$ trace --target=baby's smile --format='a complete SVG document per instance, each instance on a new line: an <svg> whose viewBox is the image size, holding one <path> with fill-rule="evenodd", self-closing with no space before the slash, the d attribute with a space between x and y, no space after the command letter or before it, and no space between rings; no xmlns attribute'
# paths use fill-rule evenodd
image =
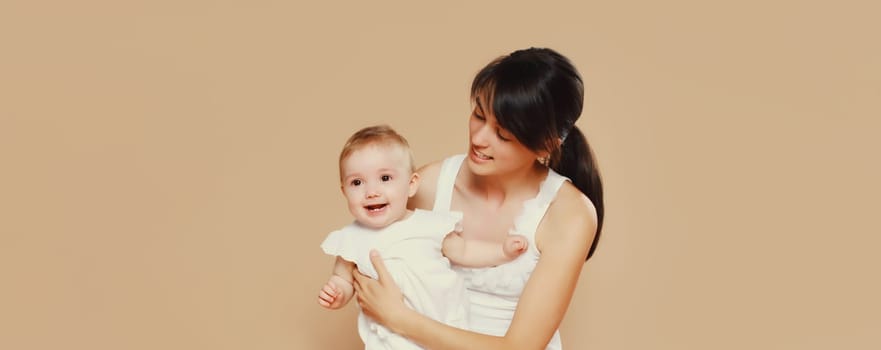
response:
<svg viewBox="0 0 881 350"><path fill-rule="evenodd" d="M368 205L364 207L366 209L370 212L375 212L380 211L386 207L387 205L388 207L388 203L380 203L382 204L378 204Z"/></svg>

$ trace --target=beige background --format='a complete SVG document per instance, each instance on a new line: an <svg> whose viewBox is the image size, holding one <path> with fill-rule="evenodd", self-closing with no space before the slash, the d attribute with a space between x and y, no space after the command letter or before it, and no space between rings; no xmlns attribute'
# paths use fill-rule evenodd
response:
<svg viewBox="0 0 881 350"><path fill-rule="evenodd" d="M0 5L0 349L355 349L355 306L336 312L324 311L314 300L333 262L317 248L326 233L350 220L337 186L335 159L347 135L365 125L388 122L409 138L420 164L465 150L469 79L490 59L518 48L547 45L571 57L586 79L587 107L579 126L588 134L601 164L607 191L607 224L598 254L586 266L562 330L567 349L881 349L881 295L878 225L881 71L879 8L873 1L584 1L577 5L554 2L446 2L442 5L407 1L304 4L288 1L12 1Z"/></svg>

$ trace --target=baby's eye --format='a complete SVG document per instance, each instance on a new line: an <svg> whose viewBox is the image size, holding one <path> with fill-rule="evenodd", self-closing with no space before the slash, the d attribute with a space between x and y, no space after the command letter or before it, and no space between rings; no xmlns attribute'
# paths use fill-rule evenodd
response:
<svg viewBox="0 0 881 350"><path fill-rule="evenodd" d="M391 176L389 175L383 175L381 178L382 181L385 182L389 181L391 180Z"/></svg>
<svg viewBox="0 0 881 350"><path fill-rule="evenodd" d="M360 186L362 183L363 182L359 179L355 179L350 182L350 184L353 186Z"/></svg>

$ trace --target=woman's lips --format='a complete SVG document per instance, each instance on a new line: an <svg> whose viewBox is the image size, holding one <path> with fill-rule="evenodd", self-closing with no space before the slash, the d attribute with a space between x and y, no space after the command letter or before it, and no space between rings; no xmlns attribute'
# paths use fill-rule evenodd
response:
<svg viewBox="0 0 881 350"><path fill-rule="evenodd" d="M472 153L471 151L472 159L473 157L476 161L483 162L493 160L493 157L489 156L486 155L478 151L472 147Z"/></svg>

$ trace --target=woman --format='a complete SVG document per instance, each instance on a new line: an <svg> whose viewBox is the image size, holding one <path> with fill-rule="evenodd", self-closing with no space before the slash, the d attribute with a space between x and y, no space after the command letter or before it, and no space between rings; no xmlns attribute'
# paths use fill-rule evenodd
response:
<svg viewBox="0 0 881 350"><path fill-rule="evenodd" d="M573 294L583 264L594 252L603 222L602 186L590 149L583 135L574 124L582 112L583 88L580 76L568 59L553 50L530 48L496 59L481 70L474 79L471 90L474 107L469 123L470 143L469 153L424 166L419 171L424 182L409 204L412 208L460 211L464 214L462 237L500 242L510 233L526 235L529 245L528 250L512 262L491 268L479 269L457 268L465 278L470 300L470 331L451 327L425 317L406 307L398 288L388 275L381 259L375 253L370 257L380 277L377 281L356 273L356 290L363 312L393 331L429 349L561 349L558 329Z"/></svg>

